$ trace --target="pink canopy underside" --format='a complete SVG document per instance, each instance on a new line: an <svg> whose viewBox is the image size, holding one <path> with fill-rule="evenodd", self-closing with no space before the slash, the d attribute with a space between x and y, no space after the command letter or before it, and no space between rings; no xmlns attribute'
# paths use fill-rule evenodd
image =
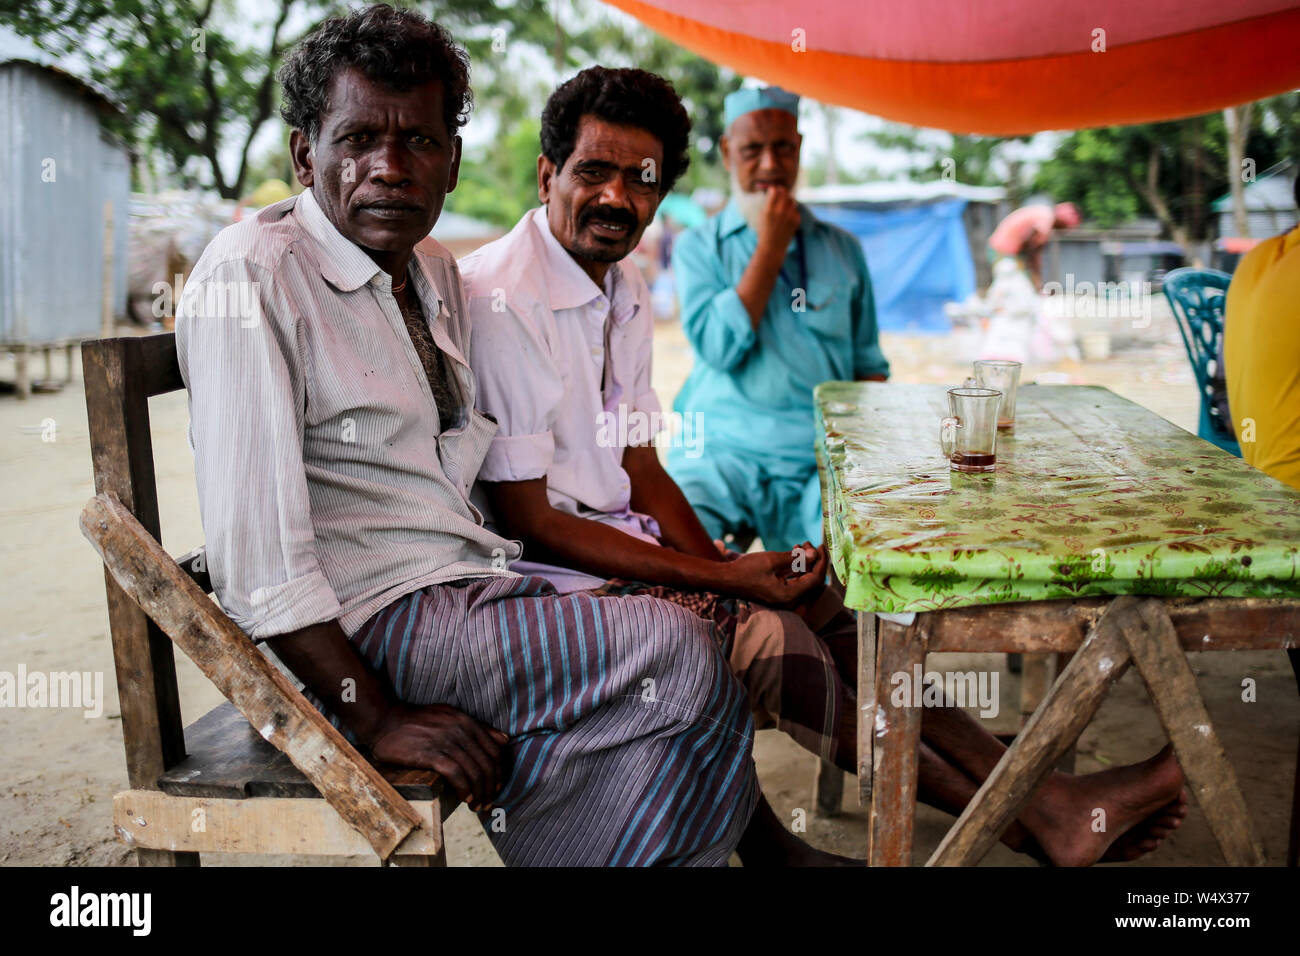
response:
<svg viewBox="0 0 1300 956"><path fill-rule="evenodd" d="M1297 0L1095 0L1085 3L1063 0L785 0L641 0L650 6L718 29L776 43L790 44L795 30L800 30L807 49L876 59L921 62L977 62L1087 52L1095 48L1096 30L1103 29L1106 48L1202 30L1294 8Z"/></svg>

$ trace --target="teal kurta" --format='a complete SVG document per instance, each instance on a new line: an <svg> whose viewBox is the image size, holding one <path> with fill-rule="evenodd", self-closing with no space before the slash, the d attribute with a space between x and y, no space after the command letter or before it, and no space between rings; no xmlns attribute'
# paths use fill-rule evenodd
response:
<svg viewBox="0 0 1300 956"><path fill-rule="evenodd" d="M733 201L706 223L684 233L674 246L673 267L680 298L682 325L697 360L673 407L684 415L699 414L702 455L693 458L677 447L669 453L669 470L713 536L741 528L756 530L768 548L784 550L805 539L820 542L820 502L816 478L813 390L820 382L889 374L889 364L880 350L871 283L860 243L851 234L818 219L806 208L757 331L735 289L756 248L758 239Z"/></svg>

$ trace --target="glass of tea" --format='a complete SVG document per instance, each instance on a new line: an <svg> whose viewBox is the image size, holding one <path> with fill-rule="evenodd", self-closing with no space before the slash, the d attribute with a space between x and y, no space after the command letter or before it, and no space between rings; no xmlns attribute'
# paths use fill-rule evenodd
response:
<svg viewBox="0 0 1300 956"><path fill-rule="evenodd" d="M1016 401L1019 378L1022 370L1022 362L1007 360L982 360L974 362L975 380L979 387L999 390L1004 394L999 414L997 427L1001 429L1010 429L1014 427Z"/></svg>
<svg viewBox="0 0 1300 956"><path fill-rule="evenodd" d="M991 472L995 470L998 421L1003 394L1000 390L980 387L962 387L947 390L950 415L941 420L940 440L944 455L949 459L951 470L970 473Z"/></svg>

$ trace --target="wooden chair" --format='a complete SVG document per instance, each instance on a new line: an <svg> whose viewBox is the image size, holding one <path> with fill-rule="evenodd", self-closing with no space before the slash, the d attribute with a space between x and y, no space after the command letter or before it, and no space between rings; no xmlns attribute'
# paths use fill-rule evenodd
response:
<svg viewBox="0 0 1300 956"><path fill-rule="evenodd" d="M441 823L460 801L434 772L370 765L207 595L212 589L200 550L174 561L162 550L147 398L183 388L173 334L91 340L81 346L96 492L81 515L82 529L104 559L106 588L130 790L115 795L113 813L117 837L136 849L140 866L198 865L200 852L332 855L377 854L382 861L413 865L446 865ZM172 644L178 644L230 700L183 730Z"/></svg>

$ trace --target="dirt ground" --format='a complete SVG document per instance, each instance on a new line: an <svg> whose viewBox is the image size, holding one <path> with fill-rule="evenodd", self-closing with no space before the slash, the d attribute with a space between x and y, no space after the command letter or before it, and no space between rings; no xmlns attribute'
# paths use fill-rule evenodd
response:
<svg viewBox="0 0 1300 956"><path fill-rule="evenodd" d="M93 492L84 399L79 368L74 383L57 394L37 394L25 403L0 393L0 638L0 671L88 671L104 673L104 716L87 719L79 709L0 709L0 865L130 865L130 854L111 836L111 796L126 783L101 564L77 528L77 514ZM1285 854L1300 707L1291 671L1282 652L1193 654L1192 665L1272 864ZM1157 310L1154 325L1139 338L1116 342L1116 351L1105 362L1063 362L1049 368L1027 368L1026 379L1106 385L1188 429L1196 427L1196 395L1187 360L1168 314ZM781 819L793 822L799 809L808 809L806 839L820 847L858 857L865 852L865 820L850 779L842 815L822 820L811 813L811 784L817 761L776 731L760 732L755 754L763 787ZM187 409L183 392L151 400L151 414L164 544L175 555L202 542L191 457L186 444ZM1145 758L1163 746L1164 739L1139 677L1131 671L1115 688L1081 741L1078 769L1086 773ZM970 368L944 338L882 336L897 381L958 383ZM1221 859L1199 809L1193 807L1187 823L1160 851L1137 865L1218 865ZM676 325L662 324L656 332L656 384L666 407L690 368L690 350ZM451 865L501 865L476 820L462 807L447 824ZM182 705L187 724L220 702L221 696L183 655L177 655ZM922 806L918 814L916 857L921 862L940 840L951 818ZM993 732L1014 731L1017 721L1018 680L1002 669L1000 714L986 723ZM961 670L1002 666L1001 655L931 655L929 669ZM1035 865L999 846L985 859L985 865ZM206 858L208 864L282 863L284 858ZM1242 680L1256 679L1256 701L1242 702ZM0 381L13 381L12 360L0 354ZM338 865L374 865L373 859L339 859Z"/></svg>

